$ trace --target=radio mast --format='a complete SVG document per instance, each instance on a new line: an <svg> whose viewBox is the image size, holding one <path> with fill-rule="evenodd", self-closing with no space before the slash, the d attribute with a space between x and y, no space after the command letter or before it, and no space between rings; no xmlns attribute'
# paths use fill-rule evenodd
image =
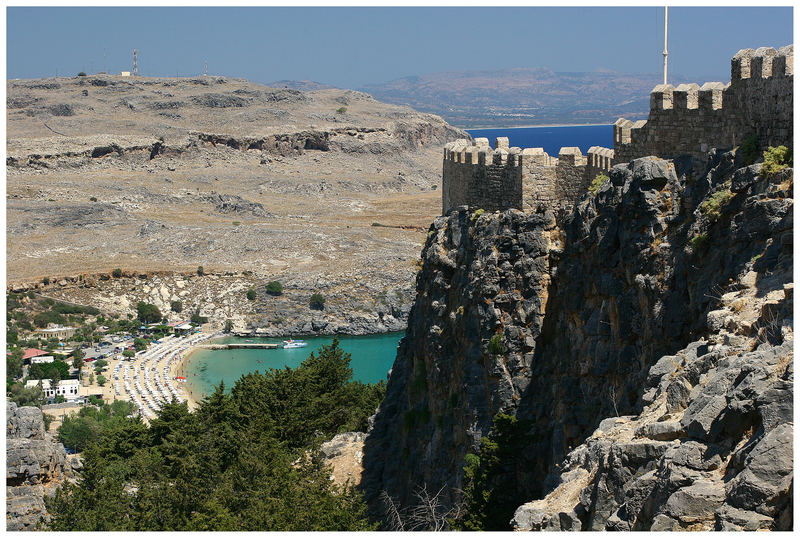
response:
<svg viewBox="0 0 800 538"><path fill-rule="evenodd" d="M665 14L664 37L663 64L663 84L666 85L667 83L667 70L668 62L667 64L668 52L667 47L668 25L668 8L669 7L665 6Z"/></svg>
<svg viewBox="0 0 800 538"><path fill-rule="evenodd" d="M138 52L135 48L133 51L133 76L138 76L138 57L137 59Z"/></svg>

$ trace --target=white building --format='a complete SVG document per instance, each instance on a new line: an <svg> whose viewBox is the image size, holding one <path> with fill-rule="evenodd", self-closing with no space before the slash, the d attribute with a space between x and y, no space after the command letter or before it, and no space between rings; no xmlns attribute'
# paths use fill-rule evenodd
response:
<svg viewBox="0 0 800 538"><path fill-rule="evenodd" d="M75 327L69 327L50 324L47 328L37 329L35 332L47 338L56 338L59 340L64 340L72 337L78 329Z"/></svg>
<svg viewBox="0 0 800 538"><path fill-rule="evenodd" d="M54 391L51 387L51 380L47 379L41 380L43 393L46 398L51 401L58 395L64 396L68 400L76 400L80 398L79 389L80 381L76 379L61 380ZM26 388L30 388L38 386L40 380L29 380L26 384Z"/></svg>
<svg viewBox="0 0 800 538"><path fill-rule="evenodd" d="M52 356L39 356L37 357L32 357L31 360L31 364L36 364L53 363L54 361L54 357Z"/></svg>

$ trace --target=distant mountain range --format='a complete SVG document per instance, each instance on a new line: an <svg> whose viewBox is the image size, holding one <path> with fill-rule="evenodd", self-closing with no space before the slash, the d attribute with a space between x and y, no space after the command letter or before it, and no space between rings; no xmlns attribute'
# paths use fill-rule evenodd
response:
<svg viewBox="0 0 800 538"><path fill-rule="evenodd" d="M599 70L591 72L555 72L546 68L515 68L501 70L445 72L406 77L383 83L371 84L356 89L369 93L378 100L389 103L407 105L419 111L437 114L454 126L465 128L560 124L612 123L621 116L634 120L648 118L650 90L661 81L661 74L636 74ZM328 85L310 81L278 81L268 85L310 91L333 87ZM670 82L675 85L685 82L703 82L714 79L699 80L673 75Z"/></svg>
<svg viewBox="0 0 800 538"><path fill-rule="evenodd" d="M265 85L275 88L285 88L303 91L313 91L329 89L336 89L336 87L328 84L307 80L298 81L292 80L281 80L267 83Z"/></svg>

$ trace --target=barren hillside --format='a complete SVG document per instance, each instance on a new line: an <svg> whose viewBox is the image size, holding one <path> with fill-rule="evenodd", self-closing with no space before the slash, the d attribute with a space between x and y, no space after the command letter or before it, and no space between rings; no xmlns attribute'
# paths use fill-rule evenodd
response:
<svg viewBox="0 0 800 538"><path fill-rule="evenodd" d="M285 279L312 290L319 281L337 281L346 290L351 282L368 283L377 290L410 289L425 230L438 211L442 144L465 135L434 116L379 102L364 93L334 89L303 93L288 89L277 89L228 78L160 79L103 76L7 81L7 271L9 283L31 283L54 277L109 272L116 267L128 271L192 271L202 265L208 273L252 271L259 280Z"/></svg>

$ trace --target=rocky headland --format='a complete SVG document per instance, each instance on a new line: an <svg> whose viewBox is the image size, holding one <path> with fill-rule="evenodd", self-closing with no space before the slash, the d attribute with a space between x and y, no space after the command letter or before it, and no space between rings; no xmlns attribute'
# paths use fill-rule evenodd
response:
<svg viewBox="0 0 800 538"><path fill-rule="evenodd" d="M505 513L504 528L570 530L679 530L786 529L792 526L792 243L793 181L791 168L768 177L759 164L748 166L738 151L713 151L704 170L693 169L692 158L666 160L649 157L615 166L595 195L587 194L560 223L545 207L527 214L513 209L491 214L461 208L435 220L429 231L406 336L400 346L387 391L365 443L363 483L375 515L388 522L387 509L413 511L422 491L436 492L441 514L452 515L463 499L465 456L478 453L498 413L513 415L523 424L517 451L486 486L495 499L520 508Z"/></svg>

